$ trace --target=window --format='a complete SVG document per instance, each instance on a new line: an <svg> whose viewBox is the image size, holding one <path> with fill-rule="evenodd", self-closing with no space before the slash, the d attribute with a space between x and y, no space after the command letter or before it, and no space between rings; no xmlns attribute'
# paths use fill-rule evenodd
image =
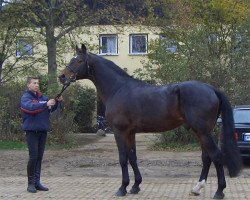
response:
<svg viewBox="0 0 250 200"><path fill-rule="evenodd" d="M147 53L147 47L148 39L148 35L146 34L131 34L130 37L130 52L128 53L133 54L143 54Z"/></svg>
<svg viewBox="0 0 250 200"><path fill-rule="evenodd" d="M175 40L171 39L164 35L160 35L161 46L162 45L164 47L166 47L166 51L173 53L176 53L177 51L177 42Z"/></svg>
<svg viewBox="0 0 250 200"><path fill-rule="evenodd" d="M117 35L100 35L100 52L98 53L103 54L110 55L114 55L118 54L118 39Z"/></svg>
<svg viewBox="0 0 250 200"><path fill-rule="evenodd" d="M28 56L32 56L33 54L33 48L32 39L30 38L20 38L17 40L16 47L16 57Z"/></svg>
<svg viewBox="0 0 250 200"><path fill-rule="evenodd" d="M248 123L249 125L250 119L250 109L234 109L234 122L237 123L241 124Z"/></svg>

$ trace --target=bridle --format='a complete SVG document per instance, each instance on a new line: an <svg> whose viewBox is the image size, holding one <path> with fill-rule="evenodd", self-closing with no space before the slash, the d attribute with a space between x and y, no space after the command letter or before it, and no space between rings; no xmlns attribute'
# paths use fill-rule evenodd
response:
<svg viewBox="0 0 250 200"><path fill-rule="evenodd" d="M80 67L76 68L78 69L76 70L69 65L66 66L66 67L69 71L73 73L73 76L71 76L68 78L69 82L75 82L76 80L76 78L80 70ZM88 63L88 54L86 54L86 58L84 62L84 65L87 66L87 76L90 76L91 72L90 74L90 67Z"/></svg>
<svg viewBox="0 0 250 200"><path fill-rule="evenodd" d="M71 83L76 81L76 78L80 70L80 67L76 68L78 69L76 70L69 65L66 66L66 67L69 71L73 73L73 76L71 76L65 79L67 80L66 83L67 84L64 84L62 88L60 93L58 94L57 95L55 99L60 97L61 95ZM91 77L91 71L90 67L91 68L88 63L88 57L86 53L86 58L84 62L87 67L87 76L90 77Z"/></svg>

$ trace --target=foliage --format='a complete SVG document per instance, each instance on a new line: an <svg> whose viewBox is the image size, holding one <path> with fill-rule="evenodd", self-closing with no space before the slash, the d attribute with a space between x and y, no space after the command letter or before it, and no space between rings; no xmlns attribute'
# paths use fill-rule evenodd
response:
<svg viewBox="0 0 250 200"><path fill-rule="evenodd" d="M20 98L25 87L25 85L19 82L17 83L0 87L0 139L3 140L12 140L14 141L19 140L23 140L23 136L24 135L20 134L21 130L20 109Z"/></svg>
<svg viewBox="0 0 250 200"><path fill-rule="evenodd" d="M156 150L166 150L181 151L185 150L186 151L200 150L200 144L198 139L194 132L189 128L185 126L181 126L173 130L164 132L159 136L158 141L156 141L153 147ZM217 142L218 144L218 140L220 137L220 132L221 128L218 126L216 126L211 134L216 144Z"/></svg>
<svg viewBox="0 0 250 200"><path fill-rule="evenodd" d="M72 31L79 27L102 24L120 24L125 22L129 23L131 19L139 18L139 13L144 12L143 1L141 0L135 2L131 0L128 1L104 0L97 1L93 0L88 1L76 0L71 1L51 0L38 0L35 4L33 0L21 0L17 1L5 1L6 4L0 12L1 16L5 15L10 17L5 17L3 21L8 22L11 19L11 30L7 33L16 33L12 38L31 36L34 43L34 47L40 44L46 45L47 50L38 52L34 50L34 55L30 58L23 60L26 66L26 62L35 58L39 59L40 64L48 65L49 85L57 83L57 67L64 64L64 59L63 54L69 50L72 51L72 47L78 42L73 39L72 41ZM12 44L5 47L6 52L15 52L13 42ZM6 62L0 69L6 69L9 67ZM10 61L9 65L12 66L15 61ZM6 55L0 53L0 58ZM136 9L132 6L139 5ZM31 62L28 66L32 66ZM22 65L19 69L23 69ZM20 22L18 25L17 21Z"/></svg>
<svg viewBox="0 0 250 200"><path fill-rule="evenodd" d="M136 77L158 84L165 84L195 79L208 83L226 92L233 104L250 104L250 87L249 83L250 77L250 61L249 52L250 46L249 24L250 26L249 5L248 1L226 0L213 0L209 1L197 0L192 1L180 0L174 1L168 0L167 2L161 1L150 1L153 9L160 5L161 14L165 17L161 18L155 12L151 12L151 16L148 20L161 28L163 38L150 42L150 52L148 55L149 61L145 63L143 68L135 71ZM162 134L161 143L157 144L157 148L172 148L180 145L193 144L194 135L181 128ZM163 18L171 17L171 24ZM170 51L173 46L177 46L177 51ZM170 8L173 8L172 12Z"/></svg>
<svg viewBox="0 0 250 200"><path fill-rule="evenodd" d="M162 133L159 138L158 142L156 142L153 148L157 150L160 150L165 149L170 150L170 149L175 151L182 150L199 150L200 148L200 146L197 140L197 138L192 130L182 126L173 130Z"/></svg>
<svg viewBox="0 0 250 200"><path fill-rule="evenodd" d="M75 85L71 85L69 89L65 93L65 97L68 102L69 103L65 104L65 108L66 110L70 110L76 115L72 118L74 121L78 126L77 132L92 132L93 123L95 107L96 107L96 93L94 89L92 88L84 87L79 84L73 84Z"/></svg>
<svg viewBox="0 0 250 200"><path fill-rule="evenodd" d="M22 46L17 46L18 41L25 37L35 47L40 40L38 38L36 42L28 36L30 34L21 34L19 33L30 32L31 30L27 28L25 22L19 16L19 6L14 7L7 4L10 2L5 2L5 6L1 5L0 16L0 75L0 85L18 78L18 75L29 73L31 69L34 69L34 63L38 62L39 58L31 56L26 56L25 53L26 49L20 47ZM16 56L16 50L18 49L23 52L23 54ZM0 2L3 3L3 1Z"/></svg>
<svg viewBox="0 0 250 200"><path fill-rule="evenodd" d="M79 85L74 85L76 86L69 87L67 91L63 94L64 98L64 111L59 108L51 114L51 125L52 129L49 133L48 140L48 144L53 146L57 144L74 144L72 134L79 131L89 131L92 126L92 122L95 109L95 100L96 98L94 90L89 88L85 88ZM24 133L22 135L21 124L20 99L26 87L26 81L21 81L19 82L15 82L3 85L0 88L0 140L9 141L25 141ZM46 76L41 76L40 83L40 88L42 92L46 95L50 90L47 83L48 77ZM59 87L49 93L50 98L54 98L56 93L59 89Z"/></svg>
<svg viewBox="0 0 250 200"><path fill-rule="evenodd" d="M64 101L63 101L60 109L60 105L57 110L51 113L51 126L52 128L51 133L49 136L49 144L64 144L70 142L75 142L72 139L71 134L77 132L88 132L92 129L92 125L93 117L95 109L96 101L96 95L94 89L84 87L79 84L73 84L68 87L63 94ZM41 76L40 82L41 90L46 94L48 94L49 98L55 98L56 94L60 92L61 87L55 83L53 89L52 85L48 86L48 76L44 75L45 76Z"/></svg>
<svg viewBox="0 0 250 200"><path fill-rule="evenodd" d="M249 13L249 6L240 1L230 0L221 1L217 0L207 1L197 0L190 2L184 0L176 1L177 8L183 6L185 12L180 11L175 17L176 25L171 27L164 23L158 24L162 29L162 35L165 36L164 39L159 39L151 42L149 57L149 62L145 64L144 68L136 71L138 77L144 79L152 81L153 80L157 83L164 84L194 79L206 82L226 92L234 104L249 104L250 100L249 89L250 91L249 78L250 80L249 51L250 47L249 23L250 18ZM178 50L174 53L168 50L174 40Z"/></svg>

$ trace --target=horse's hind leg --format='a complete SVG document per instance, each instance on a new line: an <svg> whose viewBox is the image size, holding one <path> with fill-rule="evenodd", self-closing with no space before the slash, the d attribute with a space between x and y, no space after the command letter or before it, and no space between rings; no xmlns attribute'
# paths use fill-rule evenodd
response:
<svg viewBox="0 0 250 200"><path fill-rule="evenodd" d="M128 152L129 157L129 161L131 166L132 166L133 172L134 172L135 182L130 191L131 194L137 194L140 190L139 184L140 185L142 181L142 177L138 167L137 160L136 150L135 133L131 133L130 136L131 147L129 153Z"/></svg>
<svg viewBox="0 0 250 200"><path fill-rule="evenodd" d="M129 184L130 180L129 181L128 164L128 145L127 145L125 136L120 133L115 132L114 134L115 138L119 153L119 159L120 165L122 169L122 184L116 193L116 196L124 196L127 194L127 190L126 189Z"/></svg>
<svg viewBox="0 0 250 200"><path fill-rule="evenodd" d="M208 174L211 164L211 160L207 152L203 149L202 150L202 161L203 165L201 173L199 180L199 181L196 185L192 190L191 192L195 195L200 195L200 190L205 187L205 184L207 180Z"/></svg>
<svg viewBox="0 0 250 200"><path fill-rule="evenodd" d="M224 174L223 163L222 154L218 147L214 141L211 134L204 134L199 136L200 139L202 147L205 149L213 163L214 163L216 169L218 181L218 188L214 196L214 199L223 199L224 195L223 191L226 186L225 176ZM205 172L208 172L205 168ZM204 173L204 177L206 174Z"/></svg>

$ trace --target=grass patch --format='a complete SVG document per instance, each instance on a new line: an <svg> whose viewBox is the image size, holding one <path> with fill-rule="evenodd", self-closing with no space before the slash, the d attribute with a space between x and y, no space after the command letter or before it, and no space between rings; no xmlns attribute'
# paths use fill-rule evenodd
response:
<svg viewBox="0 0 250 200"><path fill-rule="evenodd" d="M196 151L201 150L200 145L197 143L184 144L176 143L155 143L157 144L153 145L152 150L165 151L173 151L177 152L188 151Z"/></svg>
<svg viewBox="0 0 250 200"><path fill-rule="evenodd" d="M24 150L28 147L27 146L25 142L15 141L4 141L0 140L0 149L3 150Z"/></svg>
<svg viewBox="0 0 250 200"><path fill-rule="evenodd" d="M5 141L0 140L0 150L26 150L28 148L26 142L16 141ZM54 150L61 149L70 149L78 147L78 145L76 143L72 142L65 144L46 144L46 149L50 149Z"/></svg>

